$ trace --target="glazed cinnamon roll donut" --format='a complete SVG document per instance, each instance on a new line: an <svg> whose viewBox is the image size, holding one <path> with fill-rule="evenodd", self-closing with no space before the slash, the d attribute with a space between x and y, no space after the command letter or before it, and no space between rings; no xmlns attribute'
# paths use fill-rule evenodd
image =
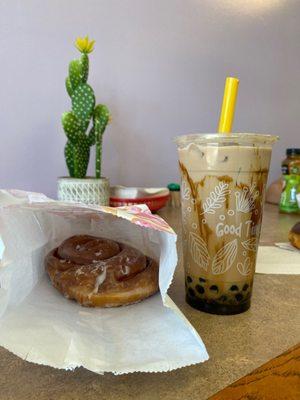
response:
<svg viewBox="0 0 300 400"><path fill-rule="evenodd" d="M45 259L45 267L53 285L66 297L75 300L83 306L94 307L114 307L138 302L152 295L158 291L158 276L159 268L157 262L143 254L138 250L126 245L112 240L86 235L75 235L64 241L59 247L52 250Z"/></svg>

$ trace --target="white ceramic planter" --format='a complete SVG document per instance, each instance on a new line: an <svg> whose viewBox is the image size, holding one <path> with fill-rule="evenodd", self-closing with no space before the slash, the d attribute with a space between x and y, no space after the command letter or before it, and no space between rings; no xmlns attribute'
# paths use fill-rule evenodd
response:
<svg viewBox="0 0 300 400"><path fill-rule="evenodd" d="M89 177L81 179L66 177L58 178L58 200L67 202L82 203L90 205L109 205L110 189L109 184L109 180L106 178L102 178L98 179Z"/></svg>

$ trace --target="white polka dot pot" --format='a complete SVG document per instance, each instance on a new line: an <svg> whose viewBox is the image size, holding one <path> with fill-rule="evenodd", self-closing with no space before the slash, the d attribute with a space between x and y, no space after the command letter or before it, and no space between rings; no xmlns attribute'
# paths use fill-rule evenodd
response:
<svg viewBox="0 0 300 400"><path fill-rule="evenodd" d="M58 178L58 200L66 202L83 203L89 205L109 205L110 190L109 181L107 178L102 178L98 179L89 177L80 179L66 177Z"/></svg>

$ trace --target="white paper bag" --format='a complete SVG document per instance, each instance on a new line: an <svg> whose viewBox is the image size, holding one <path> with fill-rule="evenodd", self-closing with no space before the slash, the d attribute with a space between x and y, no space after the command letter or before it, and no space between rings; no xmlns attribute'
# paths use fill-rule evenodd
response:
<svg viewBox="0 0 300 400"><path fill-rule="evenodd" d="M22 358L32 362L65 369L72 369L81 366L98 373L111 372L118 374L138 371L149 372L166 371L208 360L208 355L200 337L169 297L167 293L177 263L176 236L172 230L160 217L152 215L145 206L120 208L98 207L90 207L52 201L43 195L18 191L4 191L0 192L0 345ZM74 302L66 299L52 286L44 270L44 257L47 252L58 245L65 239L74 234L90 234L116 240L130 245L139 249L147 255L158 260L160 265L159 280L160 293L135 305L109 309L85 308Z"/></svg>

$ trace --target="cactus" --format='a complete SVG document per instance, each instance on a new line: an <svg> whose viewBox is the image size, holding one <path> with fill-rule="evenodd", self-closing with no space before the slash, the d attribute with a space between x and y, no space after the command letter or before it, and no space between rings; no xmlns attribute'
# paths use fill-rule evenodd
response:
<svg viewBox="0 0 300 400"><path fill-rule="evenodd" d="M62 125L68 140L65 147L65 157L70 176L77 178L85 178L88 166L90 154L90 147L96 144L96 178L101 178L101 172L102 140L104 131L109 121L110 117L108 108L104 105L99 105L95 106L95 96L92 88L87 83L89 68L89 59L88 55L93 49L94 41L89 41L87 36L86 38L78 38L76 42L76 46L82 54L79 60L74 60L69 63L69 75L66 79L66 89L71 99L72 107L72 111L63 113L62 118ZM86 133L92 120L92 125L88 134Z"/></svg>
<svg viewBox="0 0 300 400"><path fill-rule="evenodd" d="M95 150L96 156L96 178L100 178L101 176L101 170L102 148L102 144L103 134L108 123L110 119L109 111L107 107L104 105L97 105L95 108L93 118L95 135L96 151Z"/></svg>

